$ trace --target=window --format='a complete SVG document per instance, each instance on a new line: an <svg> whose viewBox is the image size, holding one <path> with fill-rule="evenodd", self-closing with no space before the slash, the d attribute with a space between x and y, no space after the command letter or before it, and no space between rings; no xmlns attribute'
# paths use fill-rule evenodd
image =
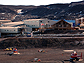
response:
<svg viewBox="0 0 84 63"><path fill-rule="evenodd" d="M28 25L27 25L28 27L30 26Z"/></svg>
<svg viewBox="0 0 84 63"><path fill-rule="evenodd" d="M57 24L62 24L60 22Z"/></svg>
<svg viewBox="0 0 84 63"><path fill-rule="evenodd" d="M84 27L80 27L80 29L84 29Z"/></svg>
<svg viewBox="0 0 84 63"><path fill-rule="evenodd" d="M19 32L21 29L18 29Z"/></svg>
<svg viewBox="0 0 84 63"><path fill-rule="evenodd" d="M62 27L62 25L59 25L59 27Z"/></svg>
<svg viewBox="0 0 84 63"><path fill-rule="evenodd" d="M68 24L67 25L68 27Z"/></svg>
<svg viewBox="0 0 84 63"><path fill-rule="evenodd" d="M28 22L31 23L31 21Z"/></svg>
<svg viewBox="0 0 84 63"><path fill-rule="evenodd" d="M63 24L66 24L64 21Z"/></svg>
<svg viewBox="0 0 84 63"><path fill-rule="evenodd" d="M56 24L56 27L58 27L58 24Z"/></svg>
<svg viewBox="0 0 84 63"><path fill-rule="evenodd" d="M67 29L62 29L65 30Z"/></svg>
<svg viewBox="0 0 84 63"><path fill-rule="evenodd" d="M43 22L41 21L40 21L41 23Z"/></svg>
<svg viewBox="0 0 84 63"><path fill-rule="evenodd" d="M58 29L61 30L63 29Z"/></svg>
<svg viewBox="0 0 84 63"><path fill-rule="evenodd" d="M66 27L66 25L63 26Z"/></svg>

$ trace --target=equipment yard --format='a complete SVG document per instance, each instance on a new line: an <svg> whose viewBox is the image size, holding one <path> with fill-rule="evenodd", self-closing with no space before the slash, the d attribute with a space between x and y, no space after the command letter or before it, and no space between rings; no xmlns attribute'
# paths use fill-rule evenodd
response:
<svg viewBox="0 0 84 63"><path fill-rule="evenodd" d="M18 49L18 52L21 54L15 55L14 54L10 56L11 55L7 55L7 53L11 53L13 51L5 51L1 49L0 52L0 63L36 63L38 62L33 62L34 58L38 58L42 61L39 63L71 63L73 62L67 61L63 61L69 59L70 59L71 52L72 54L73 52L72 51L66 52L62 51L65 49L53 48L32 48L28 49ZM84 49L74 49L77 53L79 56L81 53L82 51L82 59L84 59ZM84 63L84 61L79 61L81 62L77 61L73 63L83 63ZM38 52L39 49L43 49L45 51L43 52Z"/></svg>

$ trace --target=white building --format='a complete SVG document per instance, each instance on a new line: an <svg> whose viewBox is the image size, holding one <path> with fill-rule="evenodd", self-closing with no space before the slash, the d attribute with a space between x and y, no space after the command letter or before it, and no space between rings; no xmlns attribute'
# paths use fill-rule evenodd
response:
<svg viewBox="0 0 84 63"><path fill-rule="evenodd" d="M22 28L20 27L0 27L1 34L2 33L20 33Z"/></svg>
<svg viewBox="0 0 84 63"><path fill-rule="evenodd" d="M25 27L28 27L32 28L32 30L38 29L37 30L40 28L50 28L52 24L53 26L53 24L57 22L55 21L54 21L47 19L31 19L27 20L24 20L24 24L27 26Z"/></svg>
<svg viewBox="0 0 84 63"><path fill-rule="evenodd" d="M24 24L24 22L20 21L19 22L10 22L10 23L5 23L3 25L1 25L2 27L0 27L1 33L5 32L4 33L19 33L19 32L21 33L24 32L24 33L31 32L32 31L32 28L29 27L26 27L26 25ZM11 31L11 30L16 30L16 31ZM18 30L19 28L20 30ZM7 31L7 30L9 30ZM17 29L17 30L16 29Z"/></svg>

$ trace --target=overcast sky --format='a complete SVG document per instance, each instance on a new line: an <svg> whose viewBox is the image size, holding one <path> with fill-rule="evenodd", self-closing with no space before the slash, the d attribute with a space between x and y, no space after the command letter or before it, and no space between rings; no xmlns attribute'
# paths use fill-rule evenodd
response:
<svg viewBox="0 0 84 63"><path fill-rule="evenodd" d="M45 5L58 3L69 3L79 1L83 1L81 0L0 0L0 4L7 5L33 5L37 6L41 5Z"/></svg>

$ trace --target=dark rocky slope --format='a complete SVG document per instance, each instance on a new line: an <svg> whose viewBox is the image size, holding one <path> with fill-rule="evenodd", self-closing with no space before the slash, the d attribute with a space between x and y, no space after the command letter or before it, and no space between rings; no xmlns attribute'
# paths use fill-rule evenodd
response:
<svg viewBox="0 0 84 63"><path fill-rule="evenodd" d="M36 6L20 6L6 5L0 5L0 13L5 13L5 15L3 16L1 16L3 14L0 14L1 17L3 18L4 17L4 19L7 15L6 14L10 13L11 15L11 20L14 16L18 15L13 21L17 21L27 19L34 19L43 18L47 18L52 20L53 19L57 19L55 20L59 19L57 20L61 19L74 20L77 18L84 17L84 7L83 9L84 5L78 5L70 6L70 4L50 4L50 5ZM23 13L19 15L20 14L16 13L18 12L16 11L20 9L22 9L22 11ZM6 19L10 19L10 16L6 18Z"/></svg>
<svg viewBox="0 0 84 63"><path fill-rule="evenodd" d="M84 39L72 39L74 38L70 39L65 39L67 38L63 39L61 38L57 39L59 38L53 39L32 39L34 38L28 39L19 39L15 38L17 39L8 39L0 42L0 49L8 47L15 47L16 46L18 48L38 48L51 47L62 48L66 49L75 48L84 48Z"/></svg>

